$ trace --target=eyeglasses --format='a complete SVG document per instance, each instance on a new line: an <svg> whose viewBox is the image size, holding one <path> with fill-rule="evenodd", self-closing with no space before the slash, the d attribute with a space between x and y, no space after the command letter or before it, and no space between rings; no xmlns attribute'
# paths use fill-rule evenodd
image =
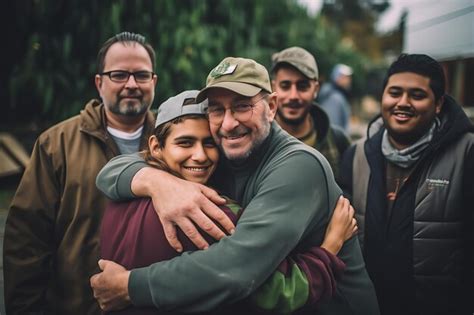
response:
<svg viewBox="0 0 474 315"><path fill-rule="evenodd" d="M154 72L144 71L130 72L122 70L112 70L114 71L109 71L100 73L100 75L107 75L110 79L112 81L118 83L124 83L128 81L131 74L133 76L136 82L141 83L145 83L150 82L155 74Z"/></svg>
<svg viewBox="0 0 474 315"><path fill-rule="evenodd" d="M250 99L238 101L234 104L231 105L230 110L234 118L240 122L245 122L249 120L252 116L253 112L253 108L263 99L267 96L267 93L252 103L249 103ZM221 124L223 122L227 109L222 106L209 104L207 111L207 115L210 123L217 125Z"/></svg>

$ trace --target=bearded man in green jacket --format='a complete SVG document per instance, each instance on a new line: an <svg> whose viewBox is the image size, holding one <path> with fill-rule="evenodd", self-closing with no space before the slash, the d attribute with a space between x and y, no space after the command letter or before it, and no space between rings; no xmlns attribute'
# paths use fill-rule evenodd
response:
<svg viewBox="0 0 474 315"><path fill-rule="evenodd" d="M279 127L274 118L277 107L276 93L272 93L268 72L263 66L250 59L227 57L209 73L206 87L198 94L197 101L208 98L208 115L211 133L224 156L224 164L214 179L214 185L224 194L236 200L245 208L233 233L203 251L189 252L173 259L130 271L110 261L100 261L103 272L91 278L91 284L103 310L121 309L131 303L138 306L153 306L158 309L186 312L209 312L220 306L234 303L247 297L263 283L285 257L294 250L304 250L321 244L329 218L341 193L328 162L319 152L297 140ZM163 220L179 224L184 231L196 230L192 222L199 216L221 211L210 201L219 201L217 194L209 188L193 183L185 182L161 171L147 167L144 161L132 156L115 159L98 177L98 186L112 198L121 198L148 195L158 201L153 203ZM352 238L345 243L338 255L346 265L346 270L337 284L335 297L318 305L320 314L378 314L378 306L372 284L368 277L357 238ZM209 227L214 224L208 219Z"/></svg>

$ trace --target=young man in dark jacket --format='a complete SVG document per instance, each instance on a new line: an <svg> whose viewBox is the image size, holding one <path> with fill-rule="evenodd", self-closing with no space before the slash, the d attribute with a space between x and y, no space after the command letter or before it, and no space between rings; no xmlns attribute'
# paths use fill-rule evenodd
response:
<svg viewBox="0 0 474 315"><path fill-rule="evenodd" d="M350 143L348 138L343 130L335 125L331 125L328 115L314 102L319 90L319 73L316 61L313 55L301 47L291 47L274 54L272 58L272 88L277 94L278 109L276 116L276 120L283 129L306 144L320 151L329 162L337 180L339 173L339 167L343 153L348 147Z"/></svg>
<svg viewBox="0 0 474 315"><path fill-rule="evenodd" d="M368 271L375 285L382 314L472 314L474 310L473 212L470 198L474 195L474 128L462 109L451 97L445 94L445 77L440 64L427 55L407 55L403 54L389 68L384 84L381 113L369 126L367 139L348 150L344 156L342 169L344 190L352 195L352 201L358 215L360 238Z"/></svg>

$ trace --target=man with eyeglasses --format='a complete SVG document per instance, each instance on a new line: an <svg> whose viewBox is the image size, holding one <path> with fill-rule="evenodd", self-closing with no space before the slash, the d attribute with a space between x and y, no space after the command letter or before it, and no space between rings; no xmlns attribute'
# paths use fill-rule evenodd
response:
<svg viewBox="0 0 474 315"><path fill-rule="evenodd" d="M203 251L189 252L171 260L128 271L114 262L101 260L99 264L103 272L92 277L91 282L95 295L104 310L120 309L132 303L136 306L154 306L159 311L196 312L219 311L219 307L247 298L272 273L285 256L294 250L301 252L320 245L333 209L341 193L326 159L318 152L289 135L274 121L278 97L272 92L268 72L263 66L250 59L227 57L209 73L206 87L197 95L197 102L208 97L208 117L212 136L225 157L224 164L213 179L215 187L222 193L236 200L245 208L233 233ZM98 187L113 199L140 196L151 196L160 216L176 222L189 221L188 229L200 234L192 223L199 214L205 215L218 197L215 192L201 185L184 181L162 171L149 167L136 155L124 155L114 159L101 172L97 181ZM300 279L284 289L297 298L298 307L310 306L302 312L314 313L314 299L319 299L318 314L378 314L378 306L372 284L367 275L357 239L353 237L345 243L338 255L346 265L346 270L338 280L332 298L317 296L314 289L328 285L328 279L312 273L310 265L303 269ZM327 254L320 262L332 277L330 259ZM278 309L278 301L268 301L268 307L284 312L283 305ZM283 272L287 278L299 270L289 266ZM267 289L281 289L282 281ZM214 223L208 219L210 227Z"/></svg>
<svg viewBox="0 0 474 315"><path fill-rule="evenodd" d="M142 35L124 32L107 40L99 51L97 61L98 71L94 79L101 101L95 99L88 102L80 114L52 127L39 136L34 147L29 165L26 169L10 208L5 230L4 253L5 302L7 314L102 314L89 285L89 277L98 271L97 262L99 255L99 229L106 198L94 185L97 173L109 159L122 153L136 152L146 146L148 137L154 127L154 116L149 110L152 105L157 78L153 71L155 63L155 52Z"/></svg>
<svg viewBox="0 0 474 315"><path fill-rule="evenodd" d="M272 55L272 88L277 94L278 108L276 116L276 120L284 130L306 144L320 151L329 162L337 180L339 176L339 166L343 153L348 147L350 143L344 131L340 128L331 124L328 115L314 102L319 90L319 73L316 61L313 55L303 48L294 46L283 50Z"/></svg>

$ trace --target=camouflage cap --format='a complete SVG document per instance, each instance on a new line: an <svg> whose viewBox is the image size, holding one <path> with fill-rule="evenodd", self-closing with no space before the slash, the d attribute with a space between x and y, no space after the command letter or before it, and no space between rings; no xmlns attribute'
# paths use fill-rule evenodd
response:
<svg viewBox="0 0 474 315"><path fill-rule="evenodd" d="M188 115L205 115L207 110L208 103L206 98L203 102L196 102L196 97L200 91L197 90L187 90L189 91L184 91L177 95L169 98L158 107L158 111L156 120L155 124L155 128L176 118Z"/></svg>
<svg viewBox="0 0 474 315"><path fill-rule="evenodd" d="M286 63L294 67L307 77L307 78L317 80L319 79L319 73L316 61L314 57L311 53L304 49L300 47L294 46L283 50L272 55L272 67L271 71L273 72L276 66L282 63Z"/></svg>
<svg viewBox="0 0 474 315"><path fill-rule="evenodd" d="M207 93L210 88L223 88L248 97L253 97L262 90L264 90L271 94L272 91L268 72L265 67L251 59L230 57L227 57L220 62L214 69L212 69L207 78L206 87L202 89L197 97L197 102L207 97Z"/></svg>

